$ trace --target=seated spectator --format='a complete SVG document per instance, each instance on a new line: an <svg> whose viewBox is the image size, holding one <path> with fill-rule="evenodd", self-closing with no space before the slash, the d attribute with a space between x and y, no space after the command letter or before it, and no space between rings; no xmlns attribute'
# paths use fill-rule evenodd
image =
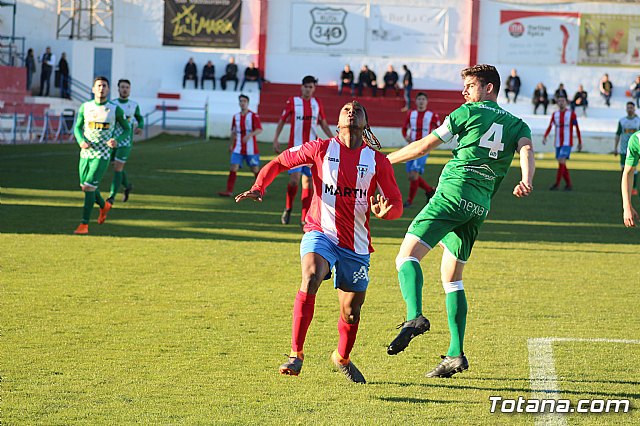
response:
<svg viewBox="0 0 640 426"><path fill-rule="evenodd" d="M630 88L631 96L635 101L637 109L638 108L640 108L640 75L638 75L635 79L635 81L631 84Z"/></svg>
<svg viewBox="0 0 640 426"><path fill-rule="evenodd" d="M383 96L386 96L386 92L387 88L395 89L394 90L397 97L399 94L399 87L398 83L399 77L397 73L394 69L392 65L389 64L387 72L383 76L384 83L383 92Z"/></svg>
<svg viewBox="0 0 640 426"><path fill-rule="evenodd" d="M533 113L537 115L537 110L540 105L544 106L543 107L543 111L546 116L547 112L549 101L547 90L543 83L539 82L535 88L532 100L534 107Z"/></svg>
<svg viewBox="0 0 640 426"><path fill-rule="evenodd" d="M183 90L186 86L187 80L193 80L196 89L198 88L197 67L193 59L194 58L189 58L188 62L185 66L183 80Z"/></svg>
<svg viewBox="0 0 640 426"><path fill-rule="evenodd" d="M344 68L345 69L341 72L340 83L338 93L338 95L342 95L343 87L346 86L350 87L352 97L354 94L355 83L354 80L354 74L347 63Z"/></svg>
<svg viewBox="0 0 640 426"><path fill-rule="evenodd" d="M257 82L259 90L263 89L262 88L262 80L259 69L256 67L254 62L251 62L249 66L245 69L243 81L239 90L242 91L244 87L246 82Z"/></svg>
<svg viewBox="0 0 640 426"><path fill-rule="evenodd" d="M505 94L507 99L507 103L510 103L509 93L513 93L514 97L513 102L516 103L520 88L521 84L520 78L517 74L516 69L512 69L509 77L507 78L505 88Z"/></svg>
<svg viewBox="0 0 640 426"><path fill-rule="evenodd" d="M588 105L587 92L584 90L583 85L579 85L578 90L575 94L571 103L571 110L574 111L578 107L582 107L584 116L586 116L586 109Z"/></svg>
<svg viewBox="0 0 640 426"><path fill-rule="evenodd" d="M212 82L213 90L217 89L216 88L215 71L215 67L212 62L213 61L208 61L206 65L203 68L203 70L201 80L201 87L204 91L204 83L206 80L210 80Z"/></svg>
<svg viewBox="0 0 640 426"><path fill-rule="evenodd" d="M230 56L229 62L226 66L225 70L225 74L221 78L221 84L222 90L226 90L227 81L234 81L235 83L234 90L237 91L239 80L237 76L238 71L238 67L235 63L235 58Z"/></svg>
<svg viewBox="0 0 640 426"><path fill-rule="evenodd" d="M612 94L613 85L609 78L608 74L604 74L601 80L599 89L600 89L601 96L603 97L607 106L610 107L610 101Z"/></svg>
<svg viewBox="0 0 640 426"><path fill-rule="evenodd" d="M567 99L568 97L567 93L564 87L563 83L560 83L554 94L552 101L553 104L556 104L558 99L561 98Z"/></svg>
<svg viewBox="0 0 640 426"><path fill-rule="evenodd" d="M377 93L377 76L373 71L369 69L367 65L363 65L359 74L359 77L357 85L358 87L358 96L362 96L362 92L364 87L370 87L372 91L373 96L375 97Z"/></svg>

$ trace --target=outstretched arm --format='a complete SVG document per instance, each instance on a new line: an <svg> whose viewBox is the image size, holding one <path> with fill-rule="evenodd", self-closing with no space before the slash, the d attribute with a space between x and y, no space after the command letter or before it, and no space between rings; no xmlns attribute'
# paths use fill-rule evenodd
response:
<svg viewBox="0 0 640 426"><path fill-rule="evenodd" d="M529 195L533 191L532 184L533 178L535 171L535 162L532 144L532 141L528 138L520 138L518 145L518 149L520 156L521 180L515 187L512 194L517 197L524 197Z"/></svg>
<svg viewBox="0 0 640 426"><path fill-rule="evenodd" d="M443 143L441 139L433 133L432 133L417 141L411 143L399 150L393 152L387 156L392 165L394 164L411 160L424 156Z"/></svg>

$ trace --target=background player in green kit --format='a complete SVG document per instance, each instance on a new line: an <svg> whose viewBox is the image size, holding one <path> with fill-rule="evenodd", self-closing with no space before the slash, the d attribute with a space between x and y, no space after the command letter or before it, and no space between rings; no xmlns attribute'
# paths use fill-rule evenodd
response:
<svg viewBox="0 0 640 426"><path fill-rule="evenodd" d="M108 100L109 84L107 77L95 77L92 89L94 100L82 104L79 109L74 129L76 140L81 148L79 165L80 185L85 194L82 221L75 231L74 234L89 234L88 225L94 203L98 203L101 209L98 223L103 223L106 217L105 200L101 197L98 186L108 166L112 148L116 147L131 131L122 109ZM122 126L124 131L121 135L114 138L114 130L116 122Z"/></svg>
<svg viewBox="0 0 640 426"><path fill-rule="evenodd" d="M620 161L621 169L624 170L626 162L626 157L628 146L628 142L632 135L640 129L640 117L637 116L635 110L635 104L632 102L627 102L626 108L627 115L619 120L615 137L614 156L620 154ZM637 186L637 171L636 169L633 175L632 195L638 195Z"/></svg>
<svg viewBox="0 0 640 426"><path fill-rule="evenodd" d="M517 198L531 194L535 166L529 127L520 119L499 107L496 102L500 87L500 77L495 67L488 65L477 65L463 70L461 74L464 81L463 95L466 103L451 113L440 127L427 136L389 155L392 164L424 156L441 144L457 139L457 145L453 152L453 157L443 169L435 194L410 225L396 259L401 291L407 307L406 319L399 334L389 346L387 352L391 355L397 354L406 348L411 339L430 329L429 321L422 315L422 296L423 276L419 261L439 242L444 248L441 267L441 277L446 296L446 307L451 340L448 352L439 365L427 374L428 377L449 377L468 368L468 363L463 351L463 342L466 324L467 304L462 278L463 268L469 257L479 230L491 207L491 200L508 170L516 151L520 153L521 180L512 191Z"/></svg>
<svg viewBox="0 0 640 426"><path fill-rule="evenodd" d="M133 186L128 180L124 167L129 158L131 150L133 146L133 134L141 135L144 124L144 119L140 112L138 103L129 99L131 88L131 84L129 80L121 79L118 83L119 98L111 102L119 106L124 112L125 118L129 122L131 129L126 138L112 151L111 158L114 168L114 174L109 197L106 201L109 204L108 209L114 204L116 195L122 185L124 188L124 193L123 202L127 202ZM114 132L115 136L118 136L125 131L122 127L117 125Z"/></svg>
<svg viewBox="0 0 640 426"><path fill-rule="evenodd" d="M633 208L631 200L632 198L632 183L634 178L634 174L637 170L638 163L640 159L640 131L636 132L629 138L625 164L622 176L621 187L623 206L623 221L626 227L632 227L637 226L639 218L637 211Z"/></svg>

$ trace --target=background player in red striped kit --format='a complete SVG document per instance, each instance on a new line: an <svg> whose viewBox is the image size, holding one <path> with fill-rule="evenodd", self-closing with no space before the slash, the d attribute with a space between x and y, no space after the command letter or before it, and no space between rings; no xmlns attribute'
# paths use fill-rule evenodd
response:
<svg viewBox="0 0 640 426"><path fill-rule="evenodd" d="M408 143L419 140L441 125L439 116L431 111L427 111L428 99L427 94L423 92L419 92L415 97L416 109L408 111L402 130L403 136ZM423 189L428 199L435 193L435 189L428 184L422 177L428 155L406 162L406 170L410 184L409 193L408 197L403 206L405 209L411 206L419 188Z"/></svg>
<svg viewBox="0 0 640 426"><path fill-rule="evenodd" d="M291 124L288 148L301 145L318 137L317 126L319 122L327 137L331 138L333 135L327 123L322 103L317 98L313 97L317 82L316 78L312 76L305 76L302 81L301 96L288 99L276 129L273 143L274 151L280 154L279 136L287 120ZM294 200L298 190L298 182L302 182L301 204L302 202L301 224L304 225L313 194L313 188L311 184L311 169L304 165L288 171L290 178L287 188L286 204L281 219L282 224L289 224Z"/></svg>
<svg viewBox="0 0 640 426"><path fill-rule="evenodd" d="M556 128L554 142L556 158L558 162L558 169L555 182L550 188L550 190L558 190L562 177L565 181L565 191L572 191L572 183L566 163L569 160L573 144L573 132L574 126L578 140L578 151L582 151L582 143L581 136L575 112L567 109L567 99L563 97L557 98L557 103L559 110L554 112L551 116L549 125L545 132L543 139L543 144L546 144L547 138L553 125Z"/></svg>
<svg viewBox="0 0 640 426"><path fill-rule="evenodd" d="M393 220L402 216L402 198L396 183L392 167L386 156L377 151L379 143L370 130L365 109L357 101L346 103L340 112L337 136L327 140L318 139L286 150L262 169L251 189L237 196L236 202L248 198L261 201L266 187L274 180L278 173L307 164L315 168L313 175L314 194L300 247L302 282L294 302L291 352L287 362L280 367L280 374L296 375L300 373L304 358L303 347L308 329L313 317L316 294L322 281L334 275L334 285L338 290L340 313L338 322L339 340L337 349L332 354L332 362L353 382L365 383L364 377L350 360L350 354L356 339L361 310L369 281L369 257L372 250L369 226L370 211L378 218Z"/></svg>
<svg viewBox="0 0 640 426"><path fill-rule="evenodd" d="M233 191L237 176L238 169L242 166L244 160L256 177L258 175L260 162L259 153L256 137L262 132L262 126L258 115L249 109L249 97L243 94L239 95L239 104L241 111L235 114L232 120L229 152L231 153L230 170L227 182L226 190L218 193L219 196L229 197L233 195Z"/></svg>

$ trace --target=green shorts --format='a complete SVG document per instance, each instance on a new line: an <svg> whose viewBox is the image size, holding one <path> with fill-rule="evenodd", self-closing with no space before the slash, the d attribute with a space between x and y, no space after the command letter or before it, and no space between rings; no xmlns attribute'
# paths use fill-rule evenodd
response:
<svg viewBox="0 0 640 426"><path fill-rule="evenodd" d="M414 219L409 227L407 234L417 238L423 244L430 249L439 243L461 262L466 262L469 258L480 227L487 216L489 209L471 201L458 197L445 194L441 192L436 192L429 202Z"/></svg>
<svg viewBox="0 0 640 426"><path fill-rule="evenodd" d="M79 169L80 185L88 185L97 188L109 164L109 160L106 160L98 158L80 158L79 165Z"/></svg>
<svg viewBox="0 0 640 426"><path fill-rule="evenodd" d="M117 147L118 148L112 150L111 157L111 162L116 161L124 163L126 163L129 157L132 148L132 144L127 146Z"/></svg>

